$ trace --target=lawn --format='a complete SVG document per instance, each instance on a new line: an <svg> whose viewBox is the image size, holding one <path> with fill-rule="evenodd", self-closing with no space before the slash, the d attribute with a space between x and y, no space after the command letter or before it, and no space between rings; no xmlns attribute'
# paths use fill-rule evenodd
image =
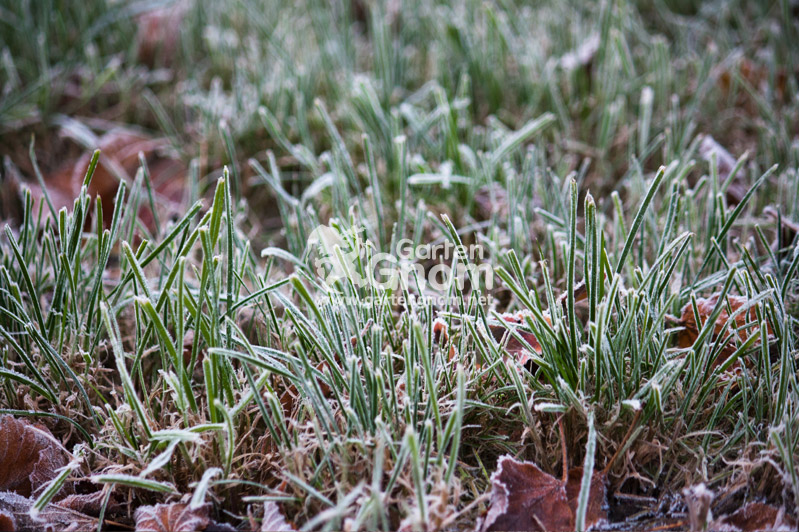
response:
<svg viewBox="0 0 799 532"><path fill-rule="evenodd" d="M799 5L794 1L681 0L580 2L324 0L175 0L0 0L0 290L0 530L150 530L616 530L795 529L799 506L799 47Z"/></svg>

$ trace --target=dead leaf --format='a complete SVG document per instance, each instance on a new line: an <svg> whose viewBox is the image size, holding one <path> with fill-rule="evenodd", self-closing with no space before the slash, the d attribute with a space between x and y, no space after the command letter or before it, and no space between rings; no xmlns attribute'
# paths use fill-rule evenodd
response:
<svg viewBox="0 0 799 532"><path fill-rule="evenodd" d="M26 497L31 496L44 484L56 476L56 471L67 464L68 460L64 449L45 427L32 425L24 420L19 420L9 415L2 415L0 419L0 490L10 491Z"/></svg>
<svg viewBox="0 0 799 532"><path fill-rule="evenodd" d="M136 39L138 60L149 66L167 66L172 64L178 50L180 34L179 28L185 16L187 9L186 2L177 2L165 7L157 8L139 15L136 19L138 25Z"/></svg>
<svg viewBox="0 0 799 532"><path fill-rule="evenodd" d="M245 307L238 312L236 316L236 322L246 336L249 342L254 345L264 345L269 333L269 328L262 314L258 310L251 307Z"/></svg>
<svg viewBox="0 0 799 532"><path fill-rule="evenodd" d="M168 154L169 143L165 139L153 138L130 128L115 128L98 137L80 138L81 143L94 142L95 147L101 150L99 161L87 190L91 198L99 197L102 203L104 224L110 226L113 213L113 202L121 180L131 184L140 166L139 153L143 154L149 170L150 179L154 192L154 200L161 219L181 213L185 184L186 168L180 161ZM74 200L79 193L93 154L93 149L76 158L67 160L56 170L43 176L48 195L56 212L63 208L72 209ZM154 217L149 207L149 203L145 201L140 208L139 217L150 230L154 229ZM28 182L27 186L31 191L34 201L34 212L44 199L44 194L37 182ZM66 127L62 130L65 136L76 138L76 134ZM45 205L45 213L50 211Z"/></svg>
<svg viewBox="0 0 799 532"><path fill-rule="evenodd" d="M584 280L575 284L574 289L574 298L576 303L586 300L588 296L587 288ZM568 293L569 292L565 291L558 297L558 301L561 305L565 313L568 312Z"/></svg>
<svg viewBox="0 0 799 532"><path fill-rule="evenodd" d="M498 183L494 182L488 185L485 185L477 189L474 196L474 200L476 207L476 213L478 221L487 220L496 215L500 219L507 218L509 210L508 192L506 188Z"/></svg>
<svg viewBox="0 0 799 532"><path fill-rule="evenodd" d="M781 226L777 228L779 238L775 238L772 248L779 262L786 258L790 258L794 248L793 244L799 231L799 224L789 219L783 214L779 213L775 208L768 206L763 209L763 213ZM770 265L770 261L764 267Z"/></svg>
<svg viewBox="0 0 799 532"><path fill-rule="evenodd" d="M38 514L36 520L29 514L34 501L28 498L12 492L0 492L0 530L8 530L17 532L49 530L57 530L67 532L73 532L85 530L94 530L97 526L97 520L91 517L70 509L62 507L58 504L49 504Z"/></svg>
<svg viewBox="0 0 799 532"><path fill-rule="evenodd" d="M268 501L264 503L264 515L261 523L260 532L294 532L296 529L286 521L277 504L273 501Z"/></svg>
<svg viewBox="0 0 799 532"><path fill-rule="evenodd" d="M749 84L752 89L773 99L775 103L788 103L792 92L788 88L788 82L790 75L790 71L780 67L773 74L773 84L769 82L772 75L769 67L744 57L732 69L723 71L719 77L719 85L727 98L735 80L741 80ZM748 90L741 90L734 105L747 109L748 113L755 115L759 112L755 100ZM799 74L794 71L794 75Z"/></svg>
<svg viewBox="0 0 799 532"><path fill-rule="evenodd" d="M589 490L589 496L585 520L586 528L602 520L607 520L607 513L604 509L606 497L606 479L604 473L597 471L592 474ZM584 471L582 467L575 467L568 471L568 480L566 486L567 497L569 505L574 511L576 516L576 510L578 505L583 473Z"/></svg>
<svg viewBox="0 0 799 532"><path fill-rule="evenodd" d="M677 334L678 347L687 348L692 346L698 337L699 326L690 301L683 307L680 319L674 322L684 328ZM719 294L714 294L707 298L699 298L696 302L699 320L703 325L709 318L718 302ZM730 315L726 302L714 324L714 337L726 333L725 327ZM726 344L721 353L713 362L713 368L722 363L735 352L736 346L732 339L725 338ZM757 317L755 308L753 307L748 310L736 316L734 320L734 327L739 328L752 321L756 321ZM729 307L734 313L748 302L746 298L732 295L728 295ZM767 325L768 335L772 334L771 326ZM750 330L755 332L756 327Z"/></svg>
<svg viewBox="0 0 799 532"><path fill-rule="evenodd" d="M445 345L449 342L448 327L447 322L440 318L436 318L433 322L433 334L434 344Z"/></svg>
<svg viewBox="0 0 799 532"><path fill-rule="evenodd" d="M12 514L0 511L0 532L12 532L16 531L16 521Z"/></svg>
<svg viewBox="0 0 799 532"><path fill-rule="evenodd" d="M733 513L713 521L708 528L712 530L723 530L747 532L766 530L770 531L775 530L791 531L796 529L797 524L790 516L786 515L784 507L779 509L770 505L756 502L747 504Z"/></svg>
<svg viewBox="0 0 799 532"><path fill-rule="evenodd" d="M135 513L135 523L137 531L168 532L189 532L205 530L211 522L209 515L210 504L205 504L193 509L186 503L173 503L171 504L157 504L153 506L143 506L138 508Z"/></svg>
<svg viewBox="0 0 799 532"><path fill-rule="evenodd" d="M94 515L99 515L106 493L101 490L92 493L84 494L72 494L58 501L58 506L85 514ZM119 503L110 498L107 509L117 507Z"/></svg>
<svg viewBox="0 0 799 532"><path fill-rule="evenodd" d="M582 477L582 468L575 468L568 472L567 482L549 475L530 462L520 462L507 455L499 459L497 469L491 477L492 489L489 511L482 526L483 532L503 530L526 531L574 530L576 519L576 512ZM586 517L586 526L590 527L607 518L607 514L604 509L606 493L604 476L602 472L595 472L592 478Z"/></svg>
<svg viewBox="0 0 799 532"><path fill-rule="evenodd" d="M525 364L531 360L531 350L539 355L542 351L542 347L533 333L524 331L517 327L517 333L529 346L525 344L509 333L507 327L501 324L489 324L489 328L492 335L496 341L502 343L507 334L506 351L510 354L516 356L520 364ZM512 314L506 314L500 315L503 321L511 324L524 326L526 316L533 316L527 311L520 311ZM551 319L548 314L544 314L544 318L551 326Z"/></svg>
<svg viewBox="0 0 799 532"><path fill-rule="evenodd" d="M710 135L705 135L702 139L699 148L699 155L710 164L713 155L716 156L717 169L720 184L726 182L730 177L737 162L736 158L734 157ZM747 191L748 187L739 171L733 179L733 182L728 185L726 193L727 201L730 205L736 205L740 203Z"/></svg>

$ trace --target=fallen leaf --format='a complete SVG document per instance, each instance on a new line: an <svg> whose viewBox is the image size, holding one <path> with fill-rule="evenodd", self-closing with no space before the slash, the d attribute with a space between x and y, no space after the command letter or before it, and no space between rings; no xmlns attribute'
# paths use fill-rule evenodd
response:
<svg viewBox="0 0 799 532"><path fill-rule="evenodd" d="M29 514L34 500L12 492L0 492L0 530L19 531L57 530L67 532L73 532L85 530L93 530L97 528L97 519L91 517L70 509L62 507L56 503L50 504L40 511L35 519Z"/></svg>
<svg viewBox="0 0 799 532"><path fill-rule="evenodd" d="M549 475L530 462L520 462L507 455L499 459L497 469L491 477L492 490L489 510L481 528L483 532L504 530L525 531L574 530L576 519L576 513L582 477L582 468L575 468L569 471L566 482ZM606 494L604 474L600 472L594 472L591 482L586 520L586 527L590 527L608 518L604 509Z"/></svg>
<svg viewBox="0 0 799 532"><path fill-rule="evenodd" d="M56 471L68 463L66 453L60 444L45 427L32 425L24 420L19 420L9 415L2 415L0 419L0 490L13 492L26 497L33 495L44 484L56 476Z"/></svg>
<svg viewBox="0 0 799 532"><path fill-rule="evenodd" d="M520 364L525 364L531 360L531 350L539 355L542 351L542 347L533 333L524 331L517 327L517 334L525 341L527 345L508 332L507 326L500 324L489 324L489 328L492 335L496 341L502 343L507 335L507 341L505 345L506 351L510 354L516 356ZM511 314L506 314L500 315L503 321L511 324L524 326L526 316L532 316L532 314L526 311L521 311ZM548 314L544 314L544 318L551 326L551 319Z"/></svg>
<svg viewBox="0 0 799 532"><path fill-rule="evenodd" d="M187 11L187 2L176 2L166 7L160 7L144 13L136 17L137 29L136 41L137 49L137 57L139 61L149 66L167 66L173 64L179 45L180 31L178 31Z"/></svg>
<svg viewBox="0 0 799 532"><path fill-rule="evenodd" d="M587 299L588 295L588 291L584 280L577 283L574 288L574 295L575 303L582 301ZM564 291L558 298L558 302L562 305L564 312L568 312L568 292Z"/></svg>
<svg viewBox="0 0 799 532"><path fill-rule="evenodd" d="M286 521L277 504L271 500L264 503L264 515L261 523L260 532L294 532L296 529Z"/></svg>
<svg viewBox="0 0 799 532"><path fill-rule="evenodd" d="M91 493L85 494L71 494L57 502L58 506L64 508L86 514L95 515L99 515L106 493L102 490ZM107 508L114 508L118 506L118 502L109 499L109 504Z"/></svg>
<svg viewBox="0 0 799 532"><path fill-rule="evenodd" d="M592 474L589 490L589 496L585 519L586 527L590 527L591 525L607 519L607 513L603 508L606 501L606 480L605 476L602 472L596 471ZM584 471L582 467L575 467L568 471L568 480L566 486L567 497L570 508L574 510L576 519L576 510L578 505L583 473Z"/></svg>
<svg viewBox="0 0 799 532"><path fill-rule="evenodd" d="M433 322L433 338L435 343L441 345L445 345L449 341L448 328L447 322L440 318L436 318Z"/></svg>
<svg viewBox="0 0 799 532"><path fill-rule="evenodd" d="M710 135L705 135L702 139L699 148L699 155L709 163L714 155L716 156L717 169L720 184L726 182L729 178L737 162L736 158L734 157ZM727 201L732 205L736 205L741 202L748 189L747 184L744 182L740 170L733 179L733 182L728 185L726 193Z"/></svg>
<svg viewBox="0 0 799 532"><path fill-rule="evenodd" d="M192 508L186 503L173 503L171 504L157 504L153 506L143 506L138 508L135 513L135 522L136 530L142 532L150 531L155 532L189 532L205 530L211 522L209 515L210 505L204 504L196 508Z"/></svg>
<svg viewBox="0 0 799 532"><path fill-rule="evenodd" d="M778 103L786 103L791 96L791 92L788 88L788 80L791 72L782 67L772 73L772 69L765 65L757 63L745 57L732 69L724 70L719 77L719 84L727 99L735 81L742 80L749 84L751 88L760 93L774 99ZM757 114L757 103L748 90L741 90L735 103L736 107L743 107L751 114ZM773 84L769 81L773 74Z"/></svg>
<svg viewBox="0 0 799 532"><path fill-rule="evenodd" d="M476 190L474 197L474 202L476 206L476 213L478 220L487 220L496 215L499 219L508 218L509 206L507 189L498 183L494 182L492 184L482 186Z"/></svg>
<svg viewBox="0 0 799 532"><path fill-rule="evenodd" d="M784 508L779 508L763 503L749 503L733 513L713 521L708 528L712 530L724 530L746 532L781 530L788 531L796 530L797 523L789 516L785 512Z"/></svg>
<svg viewBox="0 0 799 532"><path fill-rule="evenodd" d="M258 310L251 307L246 307L237 312L236 318L236 322L246 336L249 342L254 345L263 345L267 339L269 334L269 328L262 314Z"/></svg>
<svg viewBox="0 0 799 532"><path fill-rule="evenodd" d="M12 532L16 531L16 521L12 514L0 511L0 532Z"/></svg>
<svg viewBox="0 0 799 532"><path fill-rule="evenodd" d="M783 214L779 213L775 208L769 206L763 209L763 213L772 219L776 223L781 224L777 229L779 238L775 238L772 248L779 262L787 258L792 258L791 255L794 249L793 243L799 233L799 223L792 221ZM782 245L780 247L780 240Z"/></svg>
<svg viewBox="0 0 799 532"><path fill-rule="evenodd" d="M184 198L186 169L183 163L167 154L169 144L165 139L153 138L128 128L115 128L98 137L76 134L74 130L82 129L80 124L62 128L63 134L85 144L89 141L102 152L88 189L91 198L99 197L102 203L104 224L110 226L113 214L113 202L121 180L130 185L140 166L139 153L144 155L154 193L154 202L162 220L182 213L182 202ZM63 208L72 209L75 199L79 193L93 154L91 150L76 158L67 160L57 169L43 177L49 198L56 212ZM147 201L143 201L138 216L149 229L154 229L154 217ZM44 193L37 182L29 182L25 185L30 189L34 200L34 213L44 198ZM17 192L17 202L21 198ZM45 206L45 212L49 212L49 208Z"/></svg>
<svg viewBox="0 0 799 532"><path fill-rule="evenodd" d="M704 325L711 315L718 302L719 294L714 294L708 298L699 298L696 302L699 319L695 315L691 302L687 303L682 310L680 319L676 320L676 324L684 327L677 335L678 348L687 348L692 346L698 337L699 331L698 320ZM725 303L714 325L714 338L725 333L726 324L730 316L727 305ZM755 308L753 307L748 310L737 315L734 320L734 327L738 328L743 327L746 323L757 320ZM736 349L735 343L725 337L726 344L719 356L713 361L713 368L722 363L734 353ZM744 297L728 295L729 307L734 313L749 301ZM769 335L772 334L771 326L767 326Z"/></svg>

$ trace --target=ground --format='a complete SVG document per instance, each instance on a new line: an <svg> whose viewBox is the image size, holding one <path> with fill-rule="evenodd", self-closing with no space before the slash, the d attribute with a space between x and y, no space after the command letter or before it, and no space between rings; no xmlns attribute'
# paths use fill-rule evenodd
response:
<svg viewBox="0 0 799 532"><path fill-rule="evenodd" d="M574 2L336 0L201 2L190 0L0 2L0 216L7 226L0 239L0 410L6 451L0 450L0 523L22 529L74 522L97 529L145 529L158 519L176 528L469 530L517 527L514 507L548 507L523 527L697 528L704 525L758 528L733 510L754 502L766 528L791 527L799 506L799 325L799 48L799 4L793 1L755 2L689 0Z"/></svg>

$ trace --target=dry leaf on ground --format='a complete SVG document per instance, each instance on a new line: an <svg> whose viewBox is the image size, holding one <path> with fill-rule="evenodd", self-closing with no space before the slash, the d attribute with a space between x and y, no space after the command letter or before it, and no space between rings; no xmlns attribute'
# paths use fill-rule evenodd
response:
<svg viewBox="0 0 799 532"><path fill-rule="evenodd" d="M797 523L790 516L786 515L784 508L779 509L773 506L762 503L749 503L733 513L715 520L709 526L709 530L744 532L767 531L796 531Z"/></svg>
<svg viewBox="0 0 799 532"><path fill-rule="evenodd" d="M72 494L58 501L58 506L71 510L86 514L95 515L99 515L107 492L101 490L92 493L84 494ZM109 500L106 510L118 507L119 503L113 498Z"/></svg>
<svg viewBox="0 0 799 532"><path fill-rule="evenodd" d="M678 347L683 348L691 347L698 337L700 328L697 321L703 324L709 319L718 302L719 294L715 294L707 298L699 298L696 302L699 319L698 321L690 301L682 308L681 317L676 323L684 328L677 335ZM713 335L716 337L721 334L728 334L726 325L730 316L726 302L715 322ZM730 328L740 328L750 322L757 322L757 316L754 306L736 316ZM725 338L726 344L721 353L713 363L714 367L722 363L735 352L736 346L732 339ZM726 296L733 314L748 302L747 298L736 296ZM751 334L757 329L754 325L747 334ZM773 333L769 325L767 328L769 335Z"/></svg>
<svg viewBox="0 0 799 532"><path fill-rule="evenodd" d="M178 51L180 42L180 33L179 29L187 11L187 2L177 2L165 7L160 7L143 13L136 18L137 27L136 44L138 61L150 66L163 65L171 65L174 61Z"/></svg>
<svg viewBox="0 0 799 532"><path fill-rule="evenodd" d="M120 181L124 180L130 185L140 166L139 153L143 154L147 163L151 182L155 193L154 200L162 218L176 214L182 214L181 204L185 190L186 169L182 162L165 154L170 144L164 139L152 138L132 129L116 128L95 139L97 148L102 152L88 189L90 197L100 196L103 208L104 224L110 225L113 213L113 203ZM46 189L55 210L63 208L71 209L75 198L79 193L93 154L92 150L75 159L65 161L60 168L44 176ZM139 213L140 218L148 227L153 228L153 216L145 201ZM35 202L43 201L44 193L37 182L27 182Z"/></svg>
<svg viewBox="0 0 799 532"><path fill-rule="evenodd" d="M520 364L524 364L531 360L530 350L538 354L542 353L542 348L534 334L517 329L518 334L528 345L526 345L508 332L508 328L502 324L489 324L490 331L492 335L497 342L503 342L505 336L508 336L505 346L508 353L517 357ZM503 314L501 317L504 321L511 324L524 326L525 322L525 316L532 315L525 311L521 311L513 314ZM544 314L544 318L551 326L551 320L547 314Z"/></svg>
<svg viewBox="0 0 799 532"><path fill-rule="evenodd" d="M596 471L592 474L589 491L589 496L586 514L586 528L602 520L607 520L607 513L603 508L606 504L606 477L601 471ZM567 497L570 508L574 511L576 519L576 510L578 505L583 473L584 473L583 467L576 467L569 470L566 488Z"/></svg>
<svg viewBox="0 0 799 532"><path fill-rule="evenodd" d="M792 259L792 254L794 251L794 241L799 233L799 224L790 219L783 213L778 212L774 207L768 206L763 209L763 213L779 225L777 228L779 238L775 238L771 248L775 255L777 260L780 261L787 259ZM764 265L763 269L775 269L770 258L769 261Z"/></svg>
<svg viewBox="0 0 799 532"><path fill-rule="evenodd" d="M185 503L173 503L169 504L157 504L153 506L142 506L137 509L134 516L136 530L140 532L179 532L212 531L223 532L234 531L234 528L226 524L217 523L210 518L211 505L207 503L194 508Z"/></svg>
<svg viewBox="0 0 799 532"><path fill-rule="evenodd" d="M26 497L36 493L37 489L57 475L56 471L68 463L66 452L60 444L45 427L32 425L24 420L19 420L9 415L2 415L0 419L0 490L13 492Z"/></svg>
<svg viewBox="0 0 799 532"><path fill-rule="evenodd" d="M138 508L135 513L136 531L171 532L189 532L205 530L211 521L209 515L210 505L206 504L193 509L188 504L181 503L157 504L153 506L143 506Z"/></svg>
<svg viewBox="0 0 799 532"><path fill-rule="evenodd" d="M705 135L702 139L699 148L699 155L709 163L714 154L716 157L717 169L720 183L724 183L730 176L737 162L736 158L734 157L710 135ZM747 191L748 187L744 181L740 170L728 186L726 194L728 203L732 205L736 205L741 202Z"/></svg>
<svg viewBox="0 0 799 532"><path fill-rule="evenodd" d="M575 468L569 471L567 482L549 475L530 462L520 462L509 456L504 456L498 462L497 469L491 477L492 489L489 511L482 526L483 532L504 530L525 531L574 530L576 519L576 512L582 476L582 468ZM586 526L590 527L608 518L604 509L606 496L605 479L601 472L595 472L592 478L586 517Z"/></svg>
<svg viewBox="0 0 799 532"><path fill-rule="evenodd" d="M288 523L280 510L279 506L273 501L264 502L264 514L260 529L261 532L292 532L296 530L293 526Z"/></svg>
<svg viewBox="0 0 799 532"><path fill-rule="evenodd" d="M97 526L97 519L70 509L62 507L58 504L49 504L40 512L35 520L31 517L30 512L34 500L28 498L12 492L0 492L0 530L15 532L54 530L69 532L87 530L95 530Z"/></svg>

